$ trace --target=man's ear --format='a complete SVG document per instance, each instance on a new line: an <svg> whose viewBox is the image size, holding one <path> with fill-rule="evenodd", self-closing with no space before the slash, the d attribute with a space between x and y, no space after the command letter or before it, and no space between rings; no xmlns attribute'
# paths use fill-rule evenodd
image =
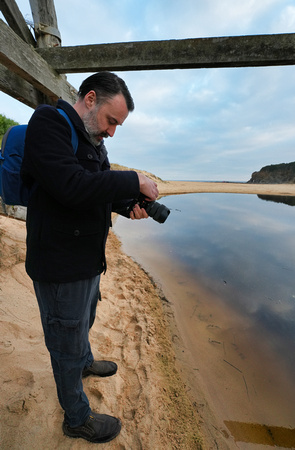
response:
<svg viewBox="0 0 295 450"><path fill-rule="evenodd" d="M85 104L88 107L86 108L90 108L93 107L96 103L96 94L94 90L91 90L86 94L84 98Z"/></svg>

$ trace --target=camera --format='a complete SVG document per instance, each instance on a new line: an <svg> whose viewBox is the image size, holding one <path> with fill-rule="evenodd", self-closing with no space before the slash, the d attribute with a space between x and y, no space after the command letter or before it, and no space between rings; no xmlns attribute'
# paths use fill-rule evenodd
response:
<svg viewBox="0 0 295 450"><path fill-rule="evenodd" d="M149 216L159 223L164 223L169 215L170 211L166 206L155 201L146 201L144 195L140 194L140 196L132 202L128 209L128 213L132 211L135 204L138 204L140 208L144 208Z"/></svg>

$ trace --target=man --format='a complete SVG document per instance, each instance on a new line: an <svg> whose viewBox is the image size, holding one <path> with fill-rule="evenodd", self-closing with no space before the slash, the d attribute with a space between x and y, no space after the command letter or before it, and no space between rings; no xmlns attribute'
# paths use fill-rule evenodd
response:
<svg viewBox="0 0 295 450"><path fill-rule="evenodd" d="M27 211L27 246L26 269L33 282L39 306L46 345L49 351L60 404L64 410L63 432L70 437L80 437L95 443L108 442L119 434L121 427L120 419L92 412L87 398L83 390L82 377L90 375L111 376L117 372L116 363L109 361L94 361L88 338L89 330L94 322L99 291L100 274L106 270L105 245L110 224L111 210L136 198L142 193L148 200L155 200L158 195L157 185L152 180L134 171L111 171L103 139L114 135L118 125L122 125L130 112L134 109L133 100L124 81L113 73L101 72L88 77L80 87L78 100L73 107L59 99L57 107L65 112L70 122L56 108L46 105L39 106L32 116L27 129L25 152L21 175L25 183L33 187ZM130 213L130 219L148 218L147 212L136 205ZM78 147L76 153L73 148L71 123L78 137Z"/></svg>

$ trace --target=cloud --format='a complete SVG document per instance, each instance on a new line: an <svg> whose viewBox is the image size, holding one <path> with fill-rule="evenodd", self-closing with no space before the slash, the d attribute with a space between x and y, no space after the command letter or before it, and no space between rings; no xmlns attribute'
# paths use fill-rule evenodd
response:
<svg viewBox="0 0 295 450"><path fill-rule="evenodd" d="M163 178L171 179L248 180L252 172L267 164L294 161L294 125L295 113L294 66L279 67L202 69L124 72L118 73L127 82L135 101L135 110L117 132L115 138L106 141L112 161L153 172ZM78 45L94 43L212 36L293 32L295 20L295 8L292 0L267 0L240 2L233 0L216 1L172 0L141 2L133 0L110 0L107 4L101 0L72 0L70 14L67 2L56 2L57 17L64 45ZM2 113L23 123L29 120L32 110L0 93ZM70 74L67 79L77 88L88 74ZM18 4L26 16L30 11L29 0L17 0Z"/></svg>
<svg viewBox="0 0 295 450"><path fill-rule="evenodd" d="M284 33L288 32L293 33L295 28L295 6L290 4L289 4L281 11L277 25L277 30L279 30L275 32L280 32L280 30Z"/></svg>

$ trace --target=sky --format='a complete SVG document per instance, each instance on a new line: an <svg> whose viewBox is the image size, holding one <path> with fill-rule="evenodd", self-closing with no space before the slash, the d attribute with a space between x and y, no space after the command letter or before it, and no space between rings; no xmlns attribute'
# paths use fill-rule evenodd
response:
<svg viewBox="0 0 295 450"><path fill-rule="evenodd" d="M135 110L129 116L122 127L118 127L115 136L106 141L110 161L132 168L145 170L167 180L248 181L252 173L267 165L295 161L295 66L277 66L279 67L163 70L153 71L116 72L126 81L135 103ZM121 42L265 34L295 33L295 0L82 0L55 0L56 13L63 46ZM34 110L0 92L0 113L20 123L27 123ZM15 0L27 21L32 22L29 0ZM77 90L83 80L90 74L68 74L67 79Z"/></svg>

